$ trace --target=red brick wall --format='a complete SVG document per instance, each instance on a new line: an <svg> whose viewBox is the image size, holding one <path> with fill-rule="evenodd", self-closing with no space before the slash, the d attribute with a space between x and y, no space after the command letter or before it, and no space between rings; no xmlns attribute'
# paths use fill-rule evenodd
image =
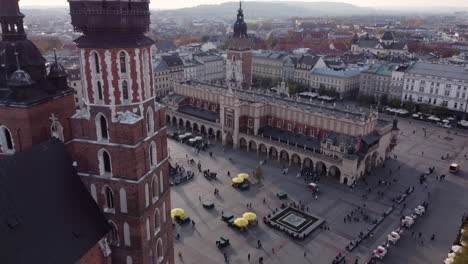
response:
<svg viewBox="0 0 468 264"><path fill-rule="evenodd" d="M4 125L10 130L14 145L15 151L18 152L47 140L51 138L51 130L52 121L49 119L51 114L55 114L63 128L65 142L71 139L71 132L69 119L75 112L74 97L73 93L38 105L25 108L0 106L0 125Z"/></svg>
<svg viewBox="0 0 468 264"><path fill-rule="evenodd" d="M84 51L85 65L85 72L82 76L82 79L86 82L87 92L90 103L94 103L93 90L94 85L92 81L92 77L91 73L94 65L90 65L89 55L94 51L99 54L101 75L103 82L101 83L103 91L104 103L106 104L110 104L109 96L110 90L108 79L110 77L107 70L108 66L105 57L106 51L111 57L111 82L114 89L113 95L115 99L115 104L121 104L120 96L121 96L119 81L120 80L118 63L119 59L119 55L121 51L126 51L128 55L129 67L127 67L128 76L128 80L132 80L131 86L129 85L129 95L131 92L133 98L132 102L137 102L147 100L144 90L143 57L143 51L148 50L149 69L152 74L151 63L151 46L139 48L138 56L135 48L117 49L81 49ZM151 73L149 77L150 87L150 96L154 97L154 81ZM139 70L141 83L141 99L139 93L139 89L137 79ZM135 59L137 55L140 63L137 66ZM94 63L94 57L91 61Z"/></svg>

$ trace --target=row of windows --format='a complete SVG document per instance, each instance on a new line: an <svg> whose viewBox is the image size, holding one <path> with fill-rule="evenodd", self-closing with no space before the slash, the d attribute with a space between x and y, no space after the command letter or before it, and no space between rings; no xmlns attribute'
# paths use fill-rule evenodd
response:
<svg viewBox="0 0 468 264"><path fill-rule="evenodd" d="M120 73L127 73L128 63L128 55L126 52L122 51L118 54L119 61L119 65L118 63ZM93 61L93 69L96 74L100 74L101 72L101 60L99 55L97 52L93 51L91 57L92 55Z"/></svg>

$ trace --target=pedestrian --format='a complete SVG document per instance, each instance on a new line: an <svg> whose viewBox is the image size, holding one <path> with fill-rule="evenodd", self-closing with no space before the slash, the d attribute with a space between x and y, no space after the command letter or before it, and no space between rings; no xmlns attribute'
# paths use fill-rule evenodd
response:
<svg viewBox="0 0 468 264"><path fill-rule="evenodd" d="M180 249L178 252L179 257L182 258L182 251Z"/></svg>
<svg viewBox="0 0 468 264"><path fill-rule="evenodd" d="M247 202L246 207L249 208L249 203L248 204Z"/></svg>
<svg viewBox="0 0 468 264"><path fill-rule="evenodd" d="M306 258L307 254L305 250L304 253L304 258Z"/></svg>
<svg viewBox="0 0 468 264"><path fill-rule="evenodd" d="M261 248L261 241L259 239L257 242L258 248Z"/></svg>
<svg viewBox="0 0 468 264"><path fill-rule="evenodd" d="M432 234L430 239L432 240L430 241L434 241L435 239L435 234Z"/></svg>
<svg viewBox="0 0 468 264"><path fill-rule="evenodd" d="M358 264L358 259L355 259L355 264Z"/></svg>
<svg viewBox="0 0 468 264"><path fill-rule="evenodd" d="M226 253L224 253L224 258L226 263L228 263L228 257Z"/></svg>
<svg viewBox="0 0 468 264"><path fill-rule="evenodd" d="M424 152L421 152L421 155L424 156Z"/></svg>
<svg viewBox="0 0 468 264"><path fill-rule="evenodd" d="M420 232L419 231L418 237L421 238L422 237L422 233Z"/></svg>
<svg viewBox="0 0 468 264"><path fill-rule="evenodd" d="M230 171L228 171L227 174L228 177L230 177Z"/></svg>
<svg viewBox="0 0 468 264"><path fill-rule="evenodd" d="M190 221L192 222L192 225L194 228L195 224L194 220Z"/></svg>
<svg viewBox="0 0 468 264"><path fill-rule="evenodd" d="M266 198L263 198L263 202L265 205L266 202Z"/></svg>
<svg viewBox="0 0 468 264"><path fill-rule="evenodd" d="M201 203L201 196L199 194L199 200Z"/></svg>
<svg viewBox="0 0 468 264"><path fill-rule="evenodd" d="M259 263L262 264L263 264L263 257L259 257Z"/></svg>
<svg viewBox="0 0 468 264"><path fill-rule="evenodd" d="M250 257L251 257L249 252L247 256L248 258L249 263L250 261Z"/></svg>
<svg viewBox="0 0 468 264"><path fill-rule="evenodd" d="M252 208L252 203L250 203L249 207Z"/></svg>

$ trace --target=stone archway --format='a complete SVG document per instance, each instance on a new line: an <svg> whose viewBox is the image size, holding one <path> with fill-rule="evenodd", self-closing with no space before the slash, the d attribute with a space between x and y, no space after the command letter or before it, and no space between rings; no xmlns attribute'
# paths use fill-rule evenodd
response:
<svg viewBox="0 0 468 264"><path fill-rule="evenodd" d="M171 122L171 117L168 115L166 115L166 124L169 124L170 126Z"/></svg>
<svg viewBox="0 0 468 264"><path fill-rule="evenodd" d="M224 145L229 147L233 147L234 143L233 136L232 137L231 133L228 132L225 136L225 140Z"/></svg>
<svg viewBox="0 0 468 264"><path fill-rule="evenodd" d="M378 164L378 152L376 151L372 154L371 161L371 168L376 168Z"/></svg>
<svg viewBox="0 0 468 264"><path fill-rule="evenodd" d="M183 119L179 119L178 124L179 128L184 128L184 123Z"/></svg>
<svg viewBox="0 0 468 264"><path fill-rule="evenodd" d="M307 158L304 158L303 163L303 168L312 169L313 169L313 161L309 158L305 157Z"/></svg>
<svg viewBox="0 0 468 264"><path fill-rule="evenodd" d="M267 156L268 152L268 151L267 147L263 144L261 144L263 143L259 144L259 154L263 156Z"/></svg>
<svg viewBox="0 0 468 264"><path fill-rule="evenodd" d="M385 159L389 159L390 158L390 154L391 150L390 146L388 146L385 151Z"/></svg>
<svg viewBox="0 0 468 264"><path fill-rule="evenodd" d="M172 126L177 127L178 123L177 124L177 119L174 115L172 118Z"/></svg>
<svg viewBox="0 0 468 264"><path fill-rule="evenodd" d="M193 123L193 128L192 126L193 130L194 133L198 133L199 132L199 128L197 123Z"/></svg>
<svg viewBox="0 0 468 264"><path fill-rule="evenodd" d="M200 133L204 135L206 135L206 127L203 125L201 125L200 129Z"/></svg>
<svg viewBox="0 0 468 264"><path fill-rule="evenodd" d="M209 128L208 131L208 136L210 137L214 137L215 136L214 131L212 128Z"/></svg>
<svg viewBox="0 0 468 264"><path fill-rule="evenodd" d="M341 172L338 167L337 167L333 165L332 167L331 165L328 171L328 176L335 180L339 182L341 181Z"/></svg>
<svg viewBox="0 0 468 264"><path fill-rule="evenodd" d="M319 161L316 164L315 168L318 175L326 175L327 173L327 168L325 164L323 162Z"/></svg>
<svg viewBox="0 0 468 264"><path fill-rule="evenodd" d="M291 165L295 167L300 168L301 166L301 160L300 156L296 154L292 154L291 159Z"/></svg>
<svg viewBox="0 0 468 264"><path fill-rule="evenodd" d="M372 169L371 164L371 157L369 156L367 156L365 160L365 173L370 173L371 169Z"/></svg>
<svg viewBox="0 0 468 264"><path fill-rule="evenodd" d="M192 127L190 121L187 120L185 124L185 127L187 131L192 131Z"/></svg>
<svg viewBox="0 0 468 264"><path fill-rule="evenodd" d="M221 139L222 141L222 132L219 130L217 130L216 133L216 140L220 141Z"/></svg>
<svg viewBox="0 0 468 264"><path fill-rule="evenodd" d="M272 147L270 147L269 151L269 155L270 159L278 159L278 150L277 152L276 148Z"/></svg>
<svg viewBox="0 0 468 264"><path fill-rule="evenodd" d="M255 141L251 140L250 142L249 140L249 150L253 152L257 152L257 145Z"/></svg>
<svg viewBox="0 0 468 264"><path fill-rule="evenodd" d="M283 150L280 153L280 161L285 163L289 164L289 153L287 151Z"/></svg>
<svg viewBox="0 0 468 264"><path fill-rule="evenodd" d="M239 144L239 148L242 150L246 151L247 149L247 144L248 144L246 140L247 139L241 138L240 137Z"/></svg>

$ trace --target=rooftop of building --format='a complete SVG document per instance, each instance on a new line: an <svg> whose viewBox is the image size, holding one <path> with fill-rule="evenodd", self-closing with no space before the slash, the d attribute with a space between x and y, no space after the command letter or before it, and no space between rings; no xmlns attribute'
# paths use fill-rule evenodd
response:
<svg viewBox="0 0 468 264"><path fill-rule="evenodd" d="M238 96L240 100L245 100L251 102L263 102L269 104L274 104L279 106L283 106L287 108L292 107L300 108L302 111L310 113L318 113L329 116L363 122L367 120L373 114L378 116L376 109L367 108L363 108L357 105L338 102L330 103L320 102L316 100L309 100L298 97L296 98L292 98L281 96L268 90L259 89L257 90L232 90L233 94ZM207 89L223 94L228 93L228 88L224 86L194 81L189 81L185 84L197 87Z"/></svg>
<svg viewBox="0 0 468 264"><path fill-rule="evenodd" d="M377 75L390 77L392 76L392 72L398 69L399 67L399 65L398 64L388 63L380 63L376 64L371 64L368 70L364 70L363 73L368 73Z"/></svg>
<svg viewBox="0 0 468 264"><path fill-rule="evenodd" d="M183 66L183 62L181 58L176 54L171 54L169 55L162 55L161 58L166 63L169 68Z"/></svg>
<svg viewBox="0 0 468 264"><path fill-rule="evenodd" d="M200 52L198 53L194 53L193 56L194 58L203 62L221 61L223 61L224 60L222 56L217 55L210 52Z"/></svg>
<svg viewBox="0 0 468 264"><path fill-rule="evenodd" d="M454 65L446 64L435 64L424 62L415 63L407 69L406 73L427 76L433 76L445 78L450 79L463 80L468 81L468 69L463 67Z"/></svg>
<svg viewBox="0 0 468 264"><path fill-rule="evenodd" d="M319 68L315 69L310 73L313 74L334 77L348 78L353 77L360 75L361 72L366 70L370 67L366 66L362 66L364 67L359 67L347 68L344 70L336 70L325 68Z"/></svg>
<svg viewBox="0 0 468 264"><path fill-rule="evenodd" d="M4 263L33 263L37 262L46 263L74 263L99 242L108 232L110 228L107 220L77 174L70 157L63 143L55 138L46 142L39 144L0 161L0 217L0 237L9 243L3 243L0 257Z"/></svg>
<svg viewBox="0 0 468 264"><path fill-rule="evenodd" d="M177 111L181 113L196 117L210 122L216 122L220 119L220 115L219 112L215 112L204 109L203 109L189 105L183 105L178 108Z"/></svg>
<svg viewBox="0 0 468 264"><path fill-rule="evenodd" d="M165 61L161 59L157 59L153 64L153 71L155 72L159 72L168 71L169 69L169 67Z"/></svg>

